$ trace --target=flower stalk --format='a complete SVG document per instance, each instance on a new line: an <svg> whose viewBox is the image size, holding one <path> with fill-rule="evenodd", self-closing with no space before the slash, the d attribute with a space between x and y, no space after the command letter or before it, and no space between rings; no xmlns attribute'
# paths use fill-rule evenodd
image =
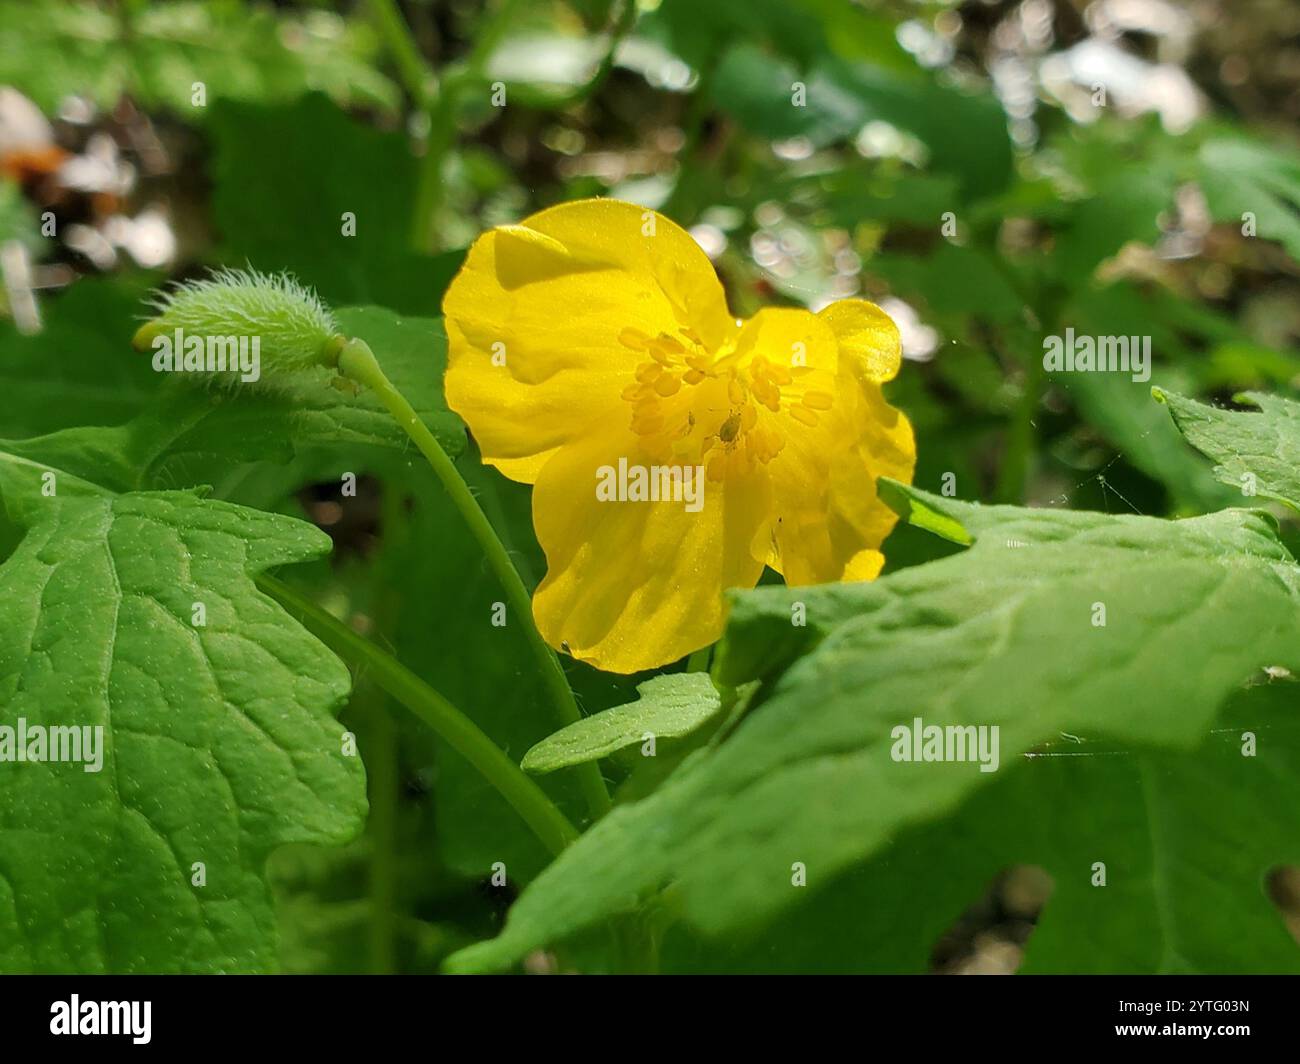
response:
<svg viewBox="0 0 1300 1064"><path fill-rule="evenodd" d="M399 390L393 385L365 340L351 339L339 354L338 369L341 375L370 389L404 430L428 462L479 545L503 589L510 614L520 621L544 688L563 726L581 720L581 715L557 656L542 638L533 619L530 596L501 541L449 457ZM600 817L612 807L608 792L595 762L577 767L581 789L593 817Z"/></svg>
<svg viewBox="0 0 1300 1064"><path fill-rule="evenodd" d="M382 651L275 577L264 575L258 578L259 586L299 619L307 629L355 668L364 668L368 677L466 758L516 811L548 850L556 856L579 836L575 828L534 781L521 770L469 717L390 655Z"/></svg>

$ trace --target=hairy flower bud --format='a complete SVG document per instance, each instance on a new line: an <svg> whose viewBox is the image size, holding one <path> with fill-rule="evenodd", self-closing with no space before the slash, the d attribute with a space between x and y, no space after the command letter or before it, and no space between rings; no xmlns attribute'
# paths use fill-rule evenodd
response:
<svg viewBox="0 0 1300 1064"><path fill-rule="evenodd" d="M160 371L187 372L218 380L252 382L280 377L315 367L333 367L345 342L330 311L313 291L286 274L266 274L250 269L220 269L203 279L184 282L157 294L151 304L157 315L140 327L132 341L137 350L154 352L154 368Z"/></svg>

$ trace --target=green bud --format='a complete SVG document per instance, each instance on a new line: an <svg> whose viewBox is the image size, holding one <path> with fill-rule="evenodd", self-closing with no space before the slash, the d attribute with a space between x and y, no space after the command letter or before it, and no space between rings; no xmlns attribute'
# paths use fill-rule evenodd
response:
<svg viewBox="0 0 1300 1064"><path fill-rule="evenodd" d="M157 314L136 331L132 343L137 350L154 352L154 369L184 370L219 379L252 381L275 378L316 367L334 367L346 341L328 308L313 291L286 274L264 274L255 270L220 269L203 279L183 282L157 294L150 305ZM250 372L250 350L257 352L257 370ZM243 354L242 368L236 353Z"/></svg>

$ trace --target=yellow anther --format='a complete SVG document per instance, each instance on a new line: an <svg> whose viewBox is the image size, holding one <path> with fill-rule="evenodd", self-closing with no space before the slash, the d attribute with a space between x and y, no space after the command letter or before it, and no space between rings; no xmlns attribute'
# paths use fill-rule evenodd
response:
<svg viewBox="0 0 1300 1064"><path fill-rule="evenodd" d="M784 445L784 438L778 433L766 427L760 426L755 429L747 439L752 440L756 455L760 461L769 462L780 452Z"/></svg>
<svg viewBox="0 0 1300 1064"><path fill-rule="evenodd" d="M618 335L618 339L621 344L633 350L644 350L650 339L648 335L632 327L625 327Z"/></svg>
<svg viewBox="0 0 1300 1064"><path fill-rule="evenodd" d="M759 377L753 380L751 385L753 394L760 402L770 406L770 401L779 399L779 390L767 379Z"/></svg>
<svg viewBox="0 0 1300 1064"><path fill-rule="evenodd" d="M631 327L619 335L621 341L646 353L634 370L636 381L624 389L621 396L632 404L631 430L642 438L644 451L658 460L705 465L708 479L716 482L747 474L774 459L785 447L787 430L764 418L763 407L776 414L787 410L795 421L810 428L820 424L817 411L832 409L833 393L814 390L804 393L798 383L808 370L789 369L756 352L752 359L742 359L734 352L712 353L703 349L699 336L690 329L679 330L681 339L701 346L690 349L668 334L650 337ZM721 395L711 390L698 408L675 398L685 385L693 386L716 381ZM799 390L782 394L782 385L793 385Z"/></svg>
<svg viewBox="0 0 1300 1064"><path fill-rule="evenodd" d="M659 396L666 397L673 395L680 389L681 383L680 378L672 374L664 373L654 382L654 390Z"/></svg>

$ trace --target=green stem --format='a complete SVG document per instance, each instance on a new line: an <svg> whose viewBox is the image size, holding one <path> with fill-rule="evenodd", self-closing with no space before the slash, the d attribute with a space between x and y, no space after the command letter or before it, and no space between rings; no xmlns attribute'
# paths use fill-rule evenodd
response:
<svg viewBox="0 0 1300 1064"><path fill-rule="evenodd" d="M1025 370L1022 394L1007 432L1006 445L995 489L995 498L997 502L1020 505L1024 503L1029 482L1036 435L1034 420L1038 413L1044 381L1044 374L1040 366L1035 365L1032 356Z"/></svg>
<svg viewBox="0 0 1300 1064"><path fill-rule="evenodd" d="M637 0L625 0L612 16L606 34L608 43L603 55L589 79L567 94L550 100L547 105L552 109L566 108L588 100L601 88L613 69L619 47L635 24L637 13Z"/></svg>
<svg viewBox="0 0 1300 1064"><path fill-rule="evenodd" d="M711 95L716 66L714 60L708 60L699 72L699 80L686 106L686 111L682 122L683 144L678 154L678 176L668 200L662 211L670 217L677 218L682 216L687 206L685 189L687 184L680 177L688 168L704 166L703 151L703 137L705 123L713 106Z"/></svg>
<svg viewBox="0 0 1300 1064"><path fill-rule="evenodd" d="M369 788L370 810L367 829L372 841L369 859L369 891L370 899L369 944L371 974L390 974L396 970L394 952L397 899L397 878L395 854L399 780L395 727L381 692L368 687L363 702L365 756Z"/></svg>
<svg viewBox="0 0 1300 1064"><path fill-rule="evenodd" d="M391 974L395 969L399 900L396 852L400 795L400 771L397 733L389 696L374 684L366 683L355 692L352 703L364 711L364 755L370 801L367 831L370 840L369 867L370 908L369 935L370 971L374 974ZM408 528L403 519L403 496L386 485L381 497L385 560L400 546ZM395 583L389 581L373 600L370 613L379 634L392 631L400 600Z"/></svg>
<svg viewBox="0 0 1300 1064"><path fill-rule="evenodd" d="M404 18L395 0L368 0L368 6L375 26L394 62L403 83L416 106L422 110L427 110L431 103L436 80L424 60Z"/></svg>
<svg viewBox="0 0 1300 1064"><path fill-rule="evenodd" d="M258 585L298 618L308 630L357 669L364 669L368 678L420 719L474 766L522 818L551 853L557 855L579 836L577 831L542 790L463 713L411 671L274 576L260 575Z"/></svg>
<svg viewBox="0 0 1300 1064"><path fill-rule="evenodd" d="M433 252L438 250L438 241L434 222L441 204L443 187L443 162L454 140L455 94L452 84L444 84L433 105L424 112L428 129L424 155L420 161L412 219L412 241L416 251Z"/></svg>
<svg viewBox="0 0 1300 1064"><path fill-rule="evenodd" d="M563 726L582 719L558 658L540 635L533 619L530 596L496 533L447 454L404 397L390 381L367 344L360 339L350 340L339 355L338 369L343 376L369 387L423 454L478 543L504 591L509 611L521 624L544 687ZM596 763L592 762L574 768L593 818L602 815L611 808L609 795Z"/></svg>
<svg viewBox="0 0 1300 1064"><path fill-rule="evenodd" d="M522 0L504 0L477 30L474 46L462 67L446 75L434 96L426 100L423 110L428 124L427 142L419 173L413 215L413 242L417 251L431 252L438 249L435 221L442 202L443 186L443 161L455 142L457 106L462 93L468 89L486 87L483 73L489 58L509 29L517 23L517 10Z"/></svg>
<svg viewBox="0 0 1300 1064"><path fill-rule="evenodd" d="M417 251L435 251L432 226L441 194L442 161L452 142L454 119L454 93L450 84L439 85L437 77L425 61L395 0L367 0L372 19L397 67L399 75L418 111L423 115L428 128L425 155L421 165L412 217L412 243Z"/></svg>
<svg viewBox="0 0 1300 1064"><path fill-rule="evenodd" d="M697 650L690 655L688 659L685 671L691 673L707 671L712 648L711 644Z"/></svg>
<svg viewBox="0 0 1300 1064"><path fill-rule="evenodd" d="M1047 376L1040 358L1031 352L1025 370L1022 393L1007 434L1007 443L995 489L995 500L1004 503L1023 504L1029 487L1037 439L1036 419L1041 415L1041 401L1047 382ZM1036 303L1024 292L1014 274L1002 266L1003 275L1016 290L1025 304L1033 308L1039 319L1039 326L1046 334L1057 329L1056 321L1060 312L1061 300L1055 291L1047 291Z"/></svg>

